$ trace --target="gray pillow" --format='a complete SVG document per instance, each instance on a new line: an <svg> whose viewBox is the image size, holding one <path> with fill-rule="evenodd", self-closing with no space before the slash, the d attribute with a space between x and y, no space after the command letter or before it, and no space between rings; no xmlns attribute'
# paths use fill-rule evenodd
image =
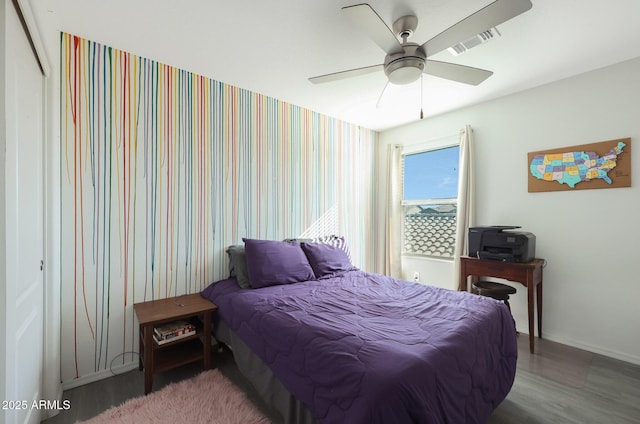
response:
<svg viewBox="0 0 640 424"><path fill-rule="evenodd" d="M251 288L246 260L245 249L243 245L230 245L226 251L230 260L230 276L235 277L238 284L241 288Z"/></svg>

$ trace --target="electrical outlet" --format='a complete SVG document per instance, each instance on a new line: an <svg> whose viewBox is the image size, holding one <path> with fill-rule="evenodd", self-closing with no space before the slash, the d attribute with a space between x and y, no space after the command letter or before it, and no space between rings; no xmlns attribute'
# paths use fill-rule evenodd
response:
<svg viewBox="0 0 640 424"><path fill-rule="evenodd" d="M420 276L419 272L415 271L417 272L414 272L414 274L413 278L414 282L419 282L420 278Z"/></svg>

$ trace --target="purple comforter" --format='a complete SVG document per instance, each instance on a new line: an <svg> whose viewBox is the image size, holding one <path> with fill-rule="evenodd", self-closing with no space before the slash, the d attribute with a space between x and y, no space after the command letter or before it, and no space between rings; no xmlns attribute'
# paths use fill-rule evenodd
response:
<svg viewBox="0 0 640 424"><path fill-rule="evenodd" d="M269 366L281 383L309 409L320 423L484 423L512 387L515 375L517 354L515 325L506 305L489 298L427 286L360 271L350 271L339 277L256 289L240 289L233 279L212 284L201 293L218 305L218 314L240 338Z"/></svg>

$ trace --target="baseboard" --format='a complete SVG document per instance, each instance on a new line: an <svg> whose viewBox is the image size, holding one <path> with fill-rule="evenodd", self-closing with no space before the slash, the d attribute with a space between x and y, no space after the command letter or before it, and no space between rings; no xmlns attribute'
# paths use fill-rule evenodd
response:
<svg viewBox="0 0 640 424"><path fill-rule="evenodd" d="M557 337L552 334L544 333L544 339L559 343L608 357L626 362L636 365L640 365L640 357L619 352L599 346L595 346L587 344L574 340L562 337Z"/></svg>
<svg viewBox="0 0 640 424"><path fill-rule="evenodd" d="M121 365L112 367L111 369L104 370L87 375L68 381L62 383L62 389L67 390L97 381L114 376L115 375L127 372L138 368L139 364L138 360L137 360Z"/></svg>

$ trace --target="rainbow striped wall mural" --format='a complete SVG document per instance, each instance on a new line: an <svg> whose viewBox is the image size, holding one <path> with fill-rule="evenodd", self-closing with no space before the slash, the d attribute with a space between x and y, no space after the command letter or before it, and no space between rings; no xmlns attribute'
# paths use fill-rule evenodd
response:
<svg viewBox="0 0 640 424"><path fill-rule="evenodd" d="M377 133L309 110L71 35L61 34L61 200L62 377L65 384L137 362L137 330L132 305L137 302L200 291L210 283L229 275L225 247L241 242L242 237L281 239L288 237L340 234L348 239L355 265L367 269L372 263L371 244Z"/></svg>

